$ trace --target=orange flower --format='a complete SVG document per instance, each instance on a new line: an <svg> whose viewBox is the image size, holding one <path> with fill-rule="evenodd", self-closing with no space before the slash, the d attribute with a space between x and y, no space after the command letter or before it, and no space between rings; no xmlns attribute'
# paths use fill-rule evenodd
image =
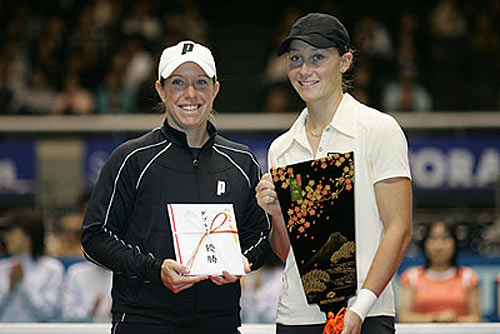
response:
<svg viewBox="0 0 500 334"><path fill-rule="evenodd" d="M352 189L352 185L351 184L347 184L349 185L346 185L346 190L349 191Z"/></svg>
<svg viewBox="0 0 500 334"><path fill-rule="evenodd" d="M308 222L307 221L304 225L305 228L309 228L310 227L310 223Z"/></svg>
<svg viewBox="0 0 500 334"><path fill-rule="evenodd" d="M292 168L288 168L287 171L288 174L291 175L293 174L293 169Z"/></svg>
<svg viewBox="0 0 500 334"><path fill-rule="evenodd" d="M302 233L306 230L305 229L303 226L300 226L298 229L299 232Z"/></svg>
<svg viewBox="0 0 500 334"><path fill-rule="evenodd" d="M322 170L323 169L326 169L327 167L327 163L325 162L324 161L321 165Z"/></svg>

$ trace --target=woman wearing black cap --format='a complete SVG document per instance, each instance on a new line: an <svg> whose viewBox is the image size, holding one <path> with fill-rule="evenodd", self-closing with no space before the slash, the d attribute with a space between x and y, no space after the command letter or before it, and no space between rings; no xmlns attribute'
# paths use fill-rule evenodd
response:
<svg viewBox="0 0 500 334"><path fill-rule="evenodd" d="M353 152L355 176L354 206L355 210L357 295L349 300L342 333L394 333L394 299L390 281L406 251L411 237L411 188L406 139L400 127L392 117L362 104L346 93L342 75L351 67L353 59L348 32L344 26L335 16L313 13L300 18L293 26L288 37L280 46L279 55L286 54L288 61L288 75L290 82L307 106L289 130L273 142L269 150L269 166L277 167L320 158L336 153ZM317 305L307 304L282 214L271 176L266 173L256 188L258 204L273 217L273 227L270 238L272 248L286 263L284 283L277 314L277 333L322 333L325 317Z"/></svg>
<svg viewBox="0 0 500 334"><path fill-rule="evenodd" d="M256 204L254 188L260 177L259 165L248 147L230 141L220 136L211 120L212 105L219 90L214 59L209 49L193 41L183 41L164 50L160 58L156 90L162 100L166 118L163 126L135 139L125 142L112 153L102 171L87 208L82 231L82 245L86 259L113 271L112 300L113 334L127 333L212 334L235 334L240 323L239 310L240 285L238 276L225 271L220 275L188 275L190 267L177 261L170 221L172 217L167 209L167 204L233 204L240 244L247 272L262 265L270 249L267 239L270 224L263 210ZM206 244L201 244L205 234L199 244L200 254L207 254ZM177 225L184 219L177 217Z"/></svg>

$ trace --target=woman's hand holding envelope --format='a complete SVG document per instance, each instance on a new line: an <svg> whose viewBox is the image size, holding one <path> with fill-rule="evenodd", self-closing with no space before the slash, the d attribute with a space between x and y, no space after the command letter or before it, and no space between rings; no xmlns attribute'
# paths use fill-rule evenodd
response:
<svg viewBox="0 0 500 334"><path fill-rule="evenodd" d="M222 275L210 275L209 277L212 282L217 285L222 285L236 282L237 281L243 276L239 275L233 275L228 272L224 270ZM250 266L248 260L245 256L242 255L243 261L244 270L247 274L251 272Z"/></svg>
<svg viewBox="0 0 500 334"><path fill-rule="evenodd" d="M182 291L191 287L196 283L208 279L209 275L198 275L188 276L189 268L181 264L174 260L170 259L165 259L161 267L161 279L164 285L174 293L176 294Z"/></svg>

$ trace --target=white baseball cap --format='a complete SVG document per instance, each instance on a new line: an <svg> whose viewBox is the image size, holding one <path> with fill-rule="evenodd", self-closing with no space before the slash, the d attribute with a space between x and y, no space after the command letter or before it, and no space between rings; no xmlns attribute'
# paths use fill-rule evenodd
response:
<svg viewBox="0 0 500 334"><path fill-rule="evenodd" d="M187 40L178 43L177 45L165 48L162 53L160 58L158 70L158 79L169 77L174 70L185 62L193 62L199 65L207 75L209 78L217 78L216 71L215 60L210 50L206 46Z"/></svg>

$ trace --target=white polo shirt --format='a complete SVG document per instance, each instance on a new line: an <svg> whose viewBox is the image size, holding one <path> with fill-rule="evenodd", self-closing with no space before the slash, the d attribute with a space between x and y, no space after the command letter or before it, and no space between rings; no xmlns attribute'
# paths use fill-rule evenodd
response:
<svg viewBox="0 0 500 334"><path fill-rule="evenodd" d="M374 189L374 184L382 180L395 177L411 178L408 157L407 141L399 125L393 117L361 104L349 94L345 94L331 122L323 131L316 157L312 152L305 131L305 123L308 116L306 107L289 130L272 142L269 151L269 166L277 167L324 157L331 153L354 152L355 178L355 225L357 277L358 289L362 287L384 232L384 228L379 216ZM293 252L289 251L284 272L284 282L277 313L277 323L288 325L318 324L325 322L325 315L316 304L308 305L301 283ZM389 284L381 294L367 316L384 315L395 316L393 287ZM349 300L349 306L355 301L354 297Z"/></svg>

